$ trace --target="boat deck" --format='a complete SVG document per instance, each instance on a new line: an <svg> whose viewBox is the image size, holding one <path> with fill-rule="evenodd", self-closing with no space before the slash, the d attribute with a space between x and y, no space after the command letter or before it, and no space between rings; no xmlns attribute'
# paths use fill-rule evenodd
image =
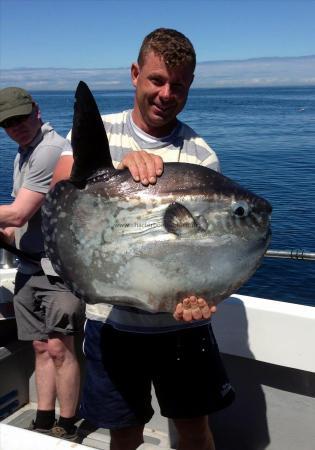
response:
<svg viewBox="0 0 315 450"><path fill-rule="evenodd" d="M315 308L265 299L235 295L220 304L213 321L213 326L227 371L237 393L235 402L228 408L213 415L209 418L215 438L217 450L313 450L315 439L315 354L313 350L315 339ZM34 388L33 353L30 343L16 341L15 319L10 311L12 298L10 280L11 273L2 272L0 279L0 301L2 314L0 321L0 450L35 450L98 449L109 450L109 430L88 428L85 422L78 423L82 434L82 444L76 444L25 430L33 417L36 406L36 396ZM176 448L176 434L172 422L160 416L157 403L153 397L154 416L145 429L145 442L139 449L152 450Z"/></svg>
<svg viewBox="0 0 315 450"><path fill-rule="evenodd" d="M36 403L29 403L7 418L2 421L0 429L0 450L15 450L15 443L17 439L17 433L23 435L23 446L16 447L19 450L36 450L37 442L40 450L59 449L78 449L84 448L104 450L110 450L110 439L109 430L101 428L94 428L89 425L83 420L77 422L80 439L78 444L64 441L46 436L26 430L34 417L36 410ZM144 430L144 444L138 448L144 450L169 450L176 447L170 447L170 434L166 431L161 431L161 428L168 427L167 420L162 418L155 417ZM3 425L9 425L4 428Z"/></svg>

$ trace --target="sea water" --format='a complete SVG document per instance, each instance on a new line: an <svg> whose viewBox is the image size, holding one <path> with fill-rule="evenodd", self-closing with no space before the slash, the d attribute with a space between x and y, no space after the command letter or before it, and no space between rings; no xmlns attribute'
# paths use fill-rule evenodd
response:
<svg viewBox="0 0 315 450"><path fill-rule="evenodd" d="M198 132L216 152L220 160L223 173L249 189L269 200L273 207L271 249L315 251L314 229L315 225L315 87L304 87L280 88L269 88L197 89L192 89L184 111L179 117ZM251 279L240 289L239 293L290 302L300 303L315 306L315 262L264 258L262 265ZM73 111L74 92L64 91L37 91L32 94L40 106L44 121L49 121L60 134L65 136L71 127ZM0 130L0 204L11 202L12 166L17 146ZM133 108L133 91L93 91L102 114Z"/></svg>

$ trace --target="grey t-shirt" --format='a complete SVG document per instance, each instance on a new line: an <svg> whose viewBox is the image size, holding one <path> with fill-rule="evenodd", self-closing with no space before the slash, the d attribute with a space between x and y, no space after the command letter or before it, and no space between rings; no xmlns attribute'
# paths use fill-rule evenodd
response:
<svg viewBox="0 0 315 450"><path fill-rule="evenodd" d="M12 197L16 197L20 188L25 188L37 192L45 194L48 192L54 169L57 162L62 152L69 150L71 151L71 147L70 143L56 132L49 123L45 123L28 148L24 150L19 148L14 164L14 176ZM34 255L44 255L44 245L43 236L41 228L41 210L39 210L34 215L24 226L17 228L15 233L16 245L21 250ZM21 260L18 270L24 273L34 273L41 268L24 260Z"/></svg>

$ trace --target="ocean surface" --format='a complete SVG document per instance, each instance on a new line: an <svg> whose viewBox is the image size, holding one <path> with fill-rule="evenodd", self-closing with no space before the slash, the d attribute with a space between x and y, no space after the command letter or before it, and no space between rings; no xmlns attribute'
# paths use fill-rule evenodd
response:
<svg viewBox="0 0 315 450"><path fill-rule="evenodd" d="M222 172L226 175L269 200L273 207L272 226L273 236L270 248L286 250L299 249L315 252L315 87L277 88L192 89L185 109L180 118L195 129L217 153L221 162ZM262 265L246 285L241 288L239 293L290 302L315 306L315 261L300 261L264 258ZM50 122L61 135L65 136L71 127L74 93L65 91L53 92L33 92L34 97L41 107L43 119ZM9 140L1 128L0 131L0 204L11 202L12 165L16 150L15 144ZM133 104L133 91L93 91L101 112L105 114L131 108Z"/></svg>

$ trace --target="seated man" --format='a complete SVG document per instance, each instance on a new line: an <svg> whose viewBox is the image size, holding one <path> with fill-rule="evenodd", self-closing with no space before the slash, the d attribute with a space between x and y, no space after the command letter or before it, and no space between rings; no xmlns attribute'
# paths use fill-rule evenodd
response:
<svg viewBox="0 0 315 450"><path fill-rule="evenodd" d="M56 162L63 151L71 150L70 143L56 133L49 123L43 123L39 108L29 93L18 87L8 87L0 91L0 125L11 139L19 145L14 164L13 203L0 206L0 237L16 244L17 248L32 256L32 260L38 259L38 265L35 261L21 260L16 274L14 304L19 340L32 340L35 353L35 380L37 392L38 406L36 417L30 426L32 430L75 441L78 437L75 425L77 404L79 396L80 380L79 367L74 348L74 335L80 331L84 316L84 304L68 290L61 279L53 271L45 257L41 221L41 206L48 191ZM57 398L60 405L60 416L57 423L55 417L55 403ZM41 258L44 270L40 263Z"/></svg>

